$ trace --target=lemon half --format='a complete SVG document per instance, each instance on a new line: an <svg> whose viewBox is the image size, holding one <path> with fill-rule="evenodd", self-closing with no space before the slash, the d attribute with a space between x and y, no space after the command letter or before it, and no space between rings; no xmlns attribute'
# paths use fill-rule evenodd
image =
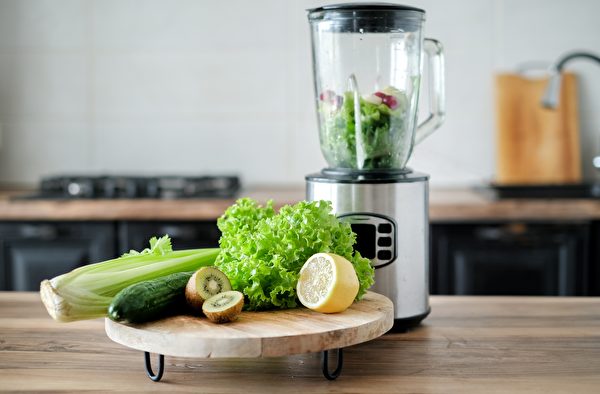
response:
<svg viewBox="0 0 600 394"><path fill-rule="evenodd" d="M344 311L352 304L359 290L359 282L353 265L344 257L331 253L317 253L310 257L303 266L300 271L299 278L297 285L297 294L300 301L307 308L324 313L335 313Z"/></svg>

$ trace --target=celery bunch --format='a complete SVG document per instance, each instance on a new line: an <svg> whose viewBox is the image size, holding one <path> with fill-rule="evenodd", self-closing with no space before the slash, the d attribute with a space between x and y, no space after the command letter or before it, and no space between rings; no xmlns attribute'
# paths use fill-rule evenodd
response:
<svg viewBox="0 0 600 394"><path fill-rule="evenodd" d="M116 294L125 287L138 282L168 275L173 273L187 271L194 271L201 267L213 264L219 252L219 248L196 249L177 251L172 250L170 238L166 235L158 239L154 237L150 240L150 247L139 252L133 250L121 257L99 263L84 266L49 280L42 280L40 290L42 300L49 314L57 321L64 322L96 318L106 316L108 307Z"/></svg>

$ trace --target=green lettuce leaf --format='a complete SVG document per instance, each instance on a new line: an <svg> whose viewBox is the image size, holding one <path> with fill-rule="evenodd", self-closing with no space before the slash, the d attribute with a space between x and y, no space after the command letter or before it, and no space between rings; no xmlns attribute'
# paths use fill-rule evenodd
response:
<svg viewBox="0 0 600 394"><path fill-rule="evenodd" d="M382 103L378 105L360 98L359 105L360 111L361 129L365 161L357 164L356 128L354 92L344 92L342 106L337 110L332 110L330 106L322 106L319 111L323 127L321 131L321 145L323 153L328 163L334 167L371 169L394 168L402 168L408 158L412 144L406 131L414 120L407 117L409 104L407 95L401 91L392 87L384 89L385 94L393 95L397 102L397 106L394 110Z"/></svg>
<svg viewBox="0 0 600 394"><path fill-rule="evenodd" d="M279 308L292 308L298 305L296 287L300 269L309 257L316 253L327 252L338 254L348 259L355 268L360 284L357 299L360 299L374 282L374 271L368 259L362 257L352 248L357 239L349 224L341 222L332 213L331 203L324 201L309 202L303 201L295 205L282 207L278 214L274 211L272 200L263 207L250 198L243 198L227 209L223 216L218 219L218 226L222 233L220 240L221 251L214 264L227 275L234 289L244 293L248 301L245 307L249 310L261 310Z"/></svg>

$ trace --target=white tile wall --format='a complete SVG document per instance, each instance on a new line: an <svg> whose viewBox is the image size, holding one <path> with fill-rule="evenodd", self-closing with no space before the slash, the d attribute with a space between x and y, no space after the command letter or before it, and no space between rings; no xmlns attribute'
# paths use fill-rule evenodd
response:
<svg viewBox="0 0 600 394"><path fill-rule="evenodd" d="M58 173L80 173L82 169L87 169L91 165L89 158L90 154L89 137L91 133L86 122L46 121L22 121L8 122L3 124L3 144L0 156L0 178L5 182L13 184L21 183L25 180L36 180L40 175Z"/></svg>
<svg viewBox="0 0 600 394"><path fill-rule="evenodd" d="M322 1L241 0L220 2L189 0L0 0L0 122L2 129L0 148L0 182L35 183L41 175L62 172L180 173L184 174L238 172L246 183L302 183L305 174L321 169L325 164L319 149L313 100L309 37L305 9L326 3ZM461 185L490 181L495 171L493 75L529 60L552 61L564 52L578 48L600 52L599 2L594 0L415 0L406 2L428 10L427 35L440 39L446 47L448 120L438 132L420 145L408 165L430 174L433 185ZM587 163L600 148L600 69L583 61L568 67L580 73L581 123L584 172L588 178L595 175Z"/></svg>
<svg viewBox="0 0 600 394"><path fill-rule="evenodd" d="M278 0L263 0L250 2L246 0L210 1L186 0L145 0L141 2L137 0L101 0L93 2L93 44L99 50L146 50L166 53L178 51L195 52L248 49L259 50L267 48L283 49L287 44L287 37L294 32L285 29L290 22L284 15L291 4Z"/></svg>
<svg viewBox="0 0 600 394"><path fill-rule="evenodd" d="M285 68L286 62L283 53L268 51L264 53L243 49L236 51L213 51L201 54L192 52L163 54L159 52L136 52L100 54L96 55L93 83L95 115L100 119L146 119L180 121L199 120L209 118L236 117L241 118L255 117L283 119L285 115ZM273 69L268 75L264 70L266 55Z"/></svg>
<svg viewBox="0 0 600 394"><path fill-rule="evenodd" d="M88 113L88 102L89 93L87 59L85 55L70 52L64 53L40 53L28 52L0 53L0 118L6 121L41 121L72 120L83 121L87 119Z"/></svg>
<svg viewBox="0 0 600 394"><path fill-rule="evenodd" d="M275 182L285 182L287 173L285 168L287 137L286 133L279 132L285 128L284 122L278 121L265 125L265 118L249 119L224 118L220 120L212 120L188 122L159 121L115 122L98 122L93 131L94 139L92 146L94 163L93 170L97 172L111 172L153 174L187 174L219 172L228 173L243 171L246 182L259 183L264 181L262 174L266 174Z"/></svg>
<svg viewBox="0 0 600 394"><path fill-rule="evenodd" d="M0 50L4 52L9 50L38 52L84 50L87 43L88 18L86 18L87 0L1 0L0 5Z"/></svg>

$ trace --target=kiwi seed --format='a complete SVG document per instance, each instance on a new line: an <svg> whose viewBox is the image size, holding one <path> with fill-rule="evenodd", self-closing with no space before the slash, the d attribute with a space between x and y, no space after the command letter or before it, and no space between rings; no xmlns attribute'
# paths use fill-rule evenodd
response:
<svg viewBox="0 0 600 394"><path fill-rule="evenodd" d="M185 294L188 305L198 312L202 310L202 306L205 301L215 295L232 289L230 282L226 275L215 267L202 267L192 275L187 284L185 290Z"/></svg>
<svg viewBox="0 0 600 394"><path fill-rule="evenodd" d="M223 323L235 320L241 312L244 304L244 297L242 293L238 291L225 291L206 300L202 306L202 310L208 319L215 323Z"/></svg>

